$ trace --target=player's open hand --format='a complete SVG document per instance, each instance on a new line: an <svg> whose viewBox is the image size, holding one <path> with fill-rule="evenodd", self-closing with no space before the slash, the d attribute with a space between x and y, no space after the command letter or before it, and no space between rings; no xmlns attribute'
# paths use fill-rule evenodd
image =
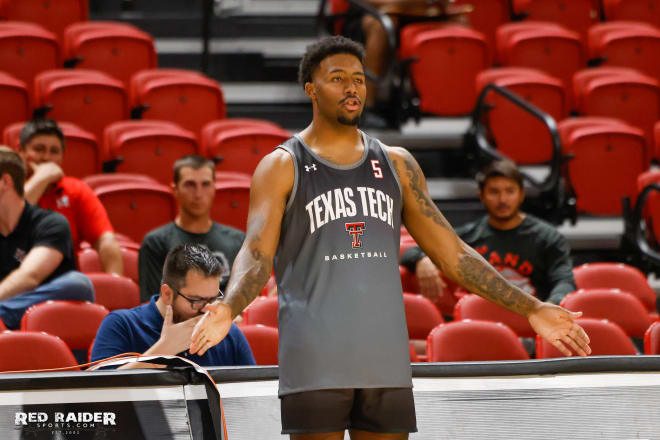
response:
<svg viewBox="0 0 660 440"><path fill-rule="evenodd" d="M194 329L191 340L191 345L189 351L192 354L203 355L207 350L220 342L229 332L232 323L231 312L231 308L227 305L223 303L216 303L212 304L207 304L204 308L205 313Z"/></svg>
<svg viewBox="0 0 660 440"><path fill-rule="evenodd" d="M542 303L539 307L529 315L528 319L533 329L540 335L566 356L573 356L568 347L581 356L588 356L591 352L589 345L590 340L583 328L577 324L574 320L582 316L582 312L571 312L556 305L548 303Z"/></svg>
<svg viewBox="0 0 660 440"><path fill-rule="evenodd" d="M203 316L194 317L178 323L173 323L173 311L171 305L167 305L159 342L159 352L163 354L176 354L186 350L190 347L191 335L196 325Z"/></svg>

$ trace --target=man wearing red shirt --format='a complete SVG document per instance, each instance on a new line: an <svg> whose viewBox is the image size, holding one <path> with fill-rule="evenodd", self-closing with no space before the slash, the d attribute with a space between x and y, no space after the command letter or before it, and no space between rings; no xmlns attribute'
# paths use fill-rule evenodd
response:
<svg viewBox="0 0 660 440"><path fill-rule="evenodd" d="M56 122L51 119L36 119L26 123L20 134L21 155L28 166L28 179L25 184L25 197L30 204L37 204L43 209L49 209L60 213L66 217L70 225L74 248L79 249L81 241L88 241L99 254L101 265L105 272L123 274L123 267L120 247L105 209L90 187L79 179L65 175L61 167L65 148L64 136Z"/></svg>

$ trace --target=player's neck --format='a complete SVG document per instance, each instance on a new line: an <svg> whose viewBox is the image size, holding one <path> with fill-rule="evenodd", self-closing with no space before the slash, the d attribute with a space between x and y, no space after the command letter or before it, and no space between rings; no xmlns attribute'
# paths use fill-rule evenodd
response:
<svg viewBox="0 0 660 440"><path fill-rule="evenodd" d="M352 163L359 159L363 150L360 133L357 126L343 125L338 123L334 124L327 121L322 118L315 118L313 122L299 134L311 149L316 153L323 157L342 164L346 162Z"/></svg>
<svg viewBox="0 0 660 440"><path fill-rule="evenodd" d="M506 219L499 219L493 216L489 216L489 224L494 228L500 230L510 230L515 228L519 226L527 215L519 210L513 217Z"/></svg>
<svg viewBox="0 0 660 440"><path fill-rule="evenodd" d="M15 194L6 193L4 199L6 200L1 200L0 204L3 208L0 212L0 234L6 237L13 232L17 226L26 204L24 199Z"/></svg>
<svg viewBox="0 0 660 440"><path fill-rule="evenodd" d="M189 214L182 210L181 210L175 219L175 224L180 228L189 233L202 234L207 233L211 229L212 225L212 221L210 218L210 214L198 217L189 215Z"/></svg>

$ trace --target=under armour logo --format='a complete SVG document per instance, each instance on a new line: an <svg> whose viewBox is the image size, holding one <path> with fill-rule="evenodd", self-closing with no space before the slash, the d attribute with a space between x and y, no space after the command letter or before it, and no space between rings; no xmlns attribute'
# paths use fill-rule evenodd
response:
<svg viewBox="0 0 660 440"><path fill-rule="evenodd" d="M316 164L312 164L311 166L304 165L305 169L306 172L310 172L311 170L316 171L317 169Z"/></svg>

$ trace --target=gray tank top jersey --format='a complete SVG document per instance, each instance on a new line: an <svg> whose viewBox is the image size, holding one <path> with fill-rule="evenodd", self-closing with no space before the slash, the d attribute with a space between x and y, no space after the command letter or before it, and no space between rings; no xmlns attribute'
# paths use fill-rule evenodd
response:
<svg viewBox="0 0 660 440"><path fill-rule="evenodd" d="M400 183L387 154L379 141L362 134L366 148L360 162L347 166L335 165L314 153L299 136L294 136L279 147L291 153L295 164L295 180L282 223L280 238L274 264L279 296L279 351L280 395L310 390L339 388L412 387L407 331L398 264L402 202Z"/></svg>

